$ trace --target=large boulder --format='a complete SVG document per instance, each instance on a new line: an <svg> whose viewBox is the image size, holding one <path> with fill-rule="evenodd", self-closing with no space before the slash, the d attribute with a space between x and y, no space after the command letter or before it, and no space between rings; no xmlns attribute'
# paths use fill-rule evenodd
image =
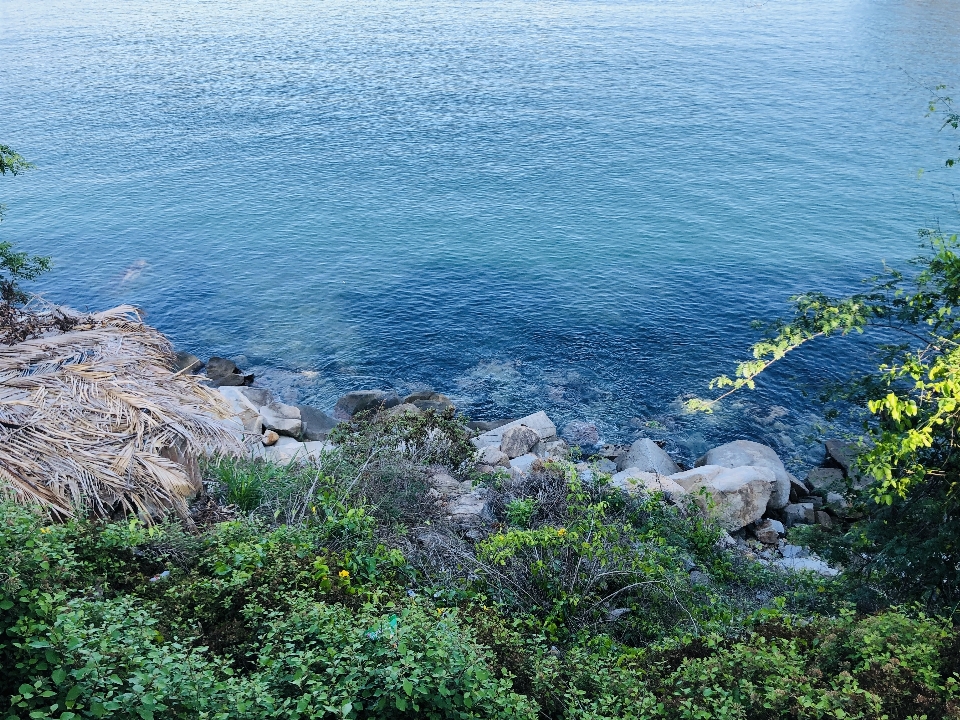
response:
<svg viewBox="0 0 960 720"><path fill-rule="evenodd" d="M834 440L829 440L825 442L826 455L841 468L843 472L852 482L853 487L860 490L869 484L870 478L859 472L856 465L858 457L867 451L868 447L857 443Z"/></svg>
<svg viewBox="0 0 960 720"><path fill-rule="evenodd" d="M610 486L621 490L629 494L634 495L639 493L646 494L662 491L668 500L677 501L686 494L686 490L680 485L664 475L653 472L644 471L636 467L631 467L617 473L611 477Z"/></svg>
<svg viewBox="0 0 960 720"><path fill-rule="evenodd" d="M338 424L336 420L322 411L310 406L301 405L296 407L298 408L302 425L301 432L303 440L308 441L325 441L333 428Z"/></svg>
<svg viewBox="0 0 960 720"><path fill-rule="evenodd" d="M333 411L333 417L339 420L348 420L358 413L373 410L377 411L390 408L400 404L400 399L394 391L374 390L361 390L347 393L338 400Z"/></svg>
<svg viewBox="0 0 960 720"><path fill-rule="evenodd" d="M750 467L766 468L773 473L775 481L769 500L769 510L780 510L789 503L792 476L788 473L779 457L773 449L760 443L746 440L737 440L712 449L696 461L695 466L700 467L708 465L720 466L729 468Z"/></svg>
<svg viewBox="0 0 960 720"><path fill-rule="evenodd" d="M268 405L276 399L272 391L266 388L241 387L237 389L248 401L258 408Z"/></svg>
<svg viewBox="0 0 960 720"><path fill-rule="evenodd" d="M814 493L818 495L824 496L830 492L845 489L844 473L841 469L835 468L828 468L818 467L810 470L806 478L807 484L812 488Z"/></svg>
<svg viewBox="0 0 960 720"><path fill-rule="evenodd" d="M231 386L240 386L253 384L254 374L250 373L243 373L233 361L223 358L214 356L210 358L207 363L205 369L206 374L214 387Z"/></svg>
<svg viewBox="0 0 960 720"><path fill-rule="evenodd" d="M408 395L401 401L405 404L412 404L422 411L433 410L438 412L442 412L447 409L455 409L455 405L451 399L445 395L431 390L424 390L415 392Z"/></svg>
<svg viewBox="0 0 960 720"><path fill-rule="evenodd" d="M703 513L715 519L726 531L734 531L761 519L766 509L776 481L773 471L768 468L756 466L743 466L732 468L714 465L705 465L667 477L691 494Z"/></svg>
<svg viewBox="0 0 960 720"><path fill-rule="evenodd" d="M541 439L539 434L533 429L526 426L521 425L508 429L503 435L501 439L500 449L504 453L511 459L527 454L537 446Z"/></svg>
<svg viewBox="0 0 960 720"><path fill-rule="evenodd" d="M535 430L543 441L555 440L557 436L556 427L543 410L538 412L489 430L472 439L472 443L478 448L493 446L499 447L504 433L514 427L524 426Z"/></svg>
<svg viewBox="0 0 960 720"><path fill-rule="evenodd" d="M299 438L302 430L302 421L300 411L298 407L275 402L259 409L264 428L272 430L280 435L293 438Z"/></svg>
<svg viewBox="0 0 960 720"><path fill-rule="evenodd" d="M478 459L479 463L495 467L510 467L510 458L497 447L489 446L478 451Z"/></svg>
<svg viewBox="0 0 960 720"><path fill-rule="evenodd" d="M681 468L676 464L668 454L653 441L648 438L640 438L632 444L628 452L617 459L617 467L621 470L628 468L637 468L644 472L657 473L663 475L670 475L680 472Z"/></svg>
<svg viewBox="0 0 960 720"><path fill-rule="evenodd" d="M245 435L259 435L262 431L262 418L260 414L260 408L252 403L242 392L242 388L234 386L224 386L219 388L219 392L228 402L234 415L241 424Z"/></svg>
<svg viewBox="0 0 960 720"><path fill-rule="evenodd" d="M204 367L204 363L200 359L194 355L186 352L178 352L175 353L175 361L173 365L174 372L178 374L193 374L198 372Z"/></svg>

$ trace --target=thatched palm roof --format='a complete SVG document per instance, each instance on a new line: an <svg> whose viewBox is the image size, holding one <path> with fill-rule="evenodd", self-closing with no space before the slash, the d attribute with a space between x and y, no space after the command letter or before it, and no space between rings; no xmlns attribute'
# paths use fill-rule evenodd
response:
<svg viewBox="0 0 960 720"><path fill-rule="evenodd" d="M158 331L144 324L139 312L131 306L123 306L88 316L50 307L45 312L68 313L72 327L64 332L49 330L42 337L0 347L0 493L21 502L38 504L63 517L82 512L105 516L117 508L150 516L168 509L185 514L184 498L197 490L196 456L204 452L240 449L224 421L231 411L219 394L206 387L194 376L172 372L173 354L169 341Z"/></svg>

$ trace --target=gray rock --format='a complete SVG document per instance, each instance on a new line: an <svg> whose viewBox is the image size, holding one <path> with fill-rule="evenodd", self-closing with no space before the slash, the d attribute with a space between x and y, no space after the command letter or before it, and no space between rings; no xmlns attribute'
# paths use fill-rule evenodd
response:
<svg viewBox="0 0 960 720"><path fill-rule="evenodd" d="M487 488L476 488L470 492L462 495L451 501L447 506L447 512L453 522L461 526L472 527L494 522L495 518L491 507L490 494Z"/></svg>
<svg viewBox="0 0 960 720"><path fill-rule="evenodd" d="M737 440L712 449L696 461L695 466L716 465L729 468L746 467L761 467L772 471L775 481L770 497L768 509L775 510L783 508L789 501L792 476L787 472L782 462L773 449L763 444L745 440Z"/></svg>
<svg viewBox="0 0 960 720"><path fill-rule="evenodd" d="M617 469L623 469L635 467L645 472L652 472L664 475L672 475L681 471L679 467L667 453L649 438L640 438L632 444L627 454L617 459Z"/></svg>
<svg viewBox="0 0 960 720"><path fill-rule="evenodd" d="M458 480L444 470L437 469L428 476L428 483L441 494L444 498L453 499L466 495L472 492L473 488L472 484L469 480L463 481Z"/></svg>
<svg viewBox="0 0 960 720"><path fill-rule="evenodd" d="M599 431L595 423L591 422L575 420L567 424L560 435L572 446L587 447L598 445L600 439Z"/></svg>
<svg viewBox="0 0 960 720"><path fill-rule="evenodd" d="M808 473L806 480L807 483L815 493L823 495L835 489L841 489L845 486L843 470L835 468L826 468L821 467L811 469Z"/></svg>
<svg viewBox="0 0 960 720"><path fill-rule="evenodd" d="M309 406L301 405L296 407L298 407L302 424L301 432L302 438L306 441L325 441L329 435L330 431L338 424L336 420L322 411Z"/></svg>
<svg viewBox="0 0 960 720"><path fill-rule="evenodd" d="M791 503L786 506L783 511L787 527L791 527L798 524L813 524L816 522L815 509L812 503Z"/></svg>
<svg viewBox="0 0 960 720"><path fill-rule="evenodd" d="M780 559L774 562L775 565L783 569L795 572L801 571L815 573L827 577L835 577L839 572L819 558L808 557L806 558L786 558Z"/></svg>
<svg viewBox="0 0 960 720"><path fill-rule="evenodd" d="M500 446L503 434L513 427L524 426L535 430L543 441L550 441L556 439L556 427L542 410L533 414L505 424L485 432L470 440L478 449L489 445Z"/></svg>
<svg viewBox="0 0 960 720"><path fill-rule="evenodd" d="M377 411L390 408L400 404L400 399L394 391L372 390L361 390L347 393L338 400L333 411L334 418L341 420L348 420L358 413L369 411Z"/></svg>
<svg viewBox="0 0 960 720"><path fill-rule="evenodd" d="M260 408L260 414L263 420L263 426L267 429L272 430L283 436L294 438L299 438L302 430L302 422L299 408L281 403L275 402Z"/></svg>
<svg viewBox="0 0 960 720"><path fill-rule="evenodd" d="M826 528L831 528L833 525L833 519L828 512L818 510L815 512L815 516L816 524Z"/></svg>
<svg viewBox="0 0 960 720"><path fill-rule="evenodd" d="M809 551L805 548L801 546L790 544L785 544L780 550L783 557L788 559L805 557L809 555Z"/></svg>
<svg viewBox="0 0 960 720"><path fill-rule="evenodd" d="M510 468L523 474L530 472L534 463L540 459L534 453L529 453L510 460Z"/></svg>
<svg viewBox="0 0 960 720"><path fill-rule="evenodd" d="M730 468L714 465L708 465L672 475L667 478L679 485L691 495L704 514L714 518L725 530L735 531L759 520L766 510L776 479L772 470L758 466L743 466Z"/></svg>
<svg viewBox="0 0 960 720"><path fill-rule="evenodd" d="M765 519L758 524L754 532L758 540L763 543L769 545L776 545L780 537L786 532L783 524L776 520L770 519Z"/></svg>
<svg viewBox="0 0 960 720"><path fill-rule="evenodd" d="M540 442L541 437L534 429L521 425L510 428L504 432L501 438L500 449L511 459L527 454Z"/></svg>
<svg viewBox="0 0 960 720"><path fill-rule="evenodd" d="M466 424L469 429L481 434L488 432L506 425L514 421L510 419L499 419L501 420L483 421L471 421Z"/></svg>
<svg viewBox="0 0 960 720"><path fill-rule="evenodd" d="M617 464L612 460L605 458L603 458L595 463L598 472L612 475L617 473Z"/></svg>
<svg viewBox="0 0 960 720"><path fill-rule="evenodd" d="M174 372L178 374L193 374L199 372L205 365L199 358L192 354L184 352L176 352L173 367Z"/></svg>
<svg viewBox="0 0 960 720"><path fill-rule="evenodd" d="M668 500L675 502L687 494L685 488L670 478L657 473L646 472L636 467L620 471L611 477L610 486L632 495L662 492Z"/></svg>
<svg viewBox="0 0 960 720"><path fill-rule="evenodd" d="M556 440L552 441L539 443L536 449L536 454L545 459L561 460L567 457L569 447L564 440Z"/></svg>
<svg viewBox="0 0 960 720"><path fill-rule="evenodd" d="M411 403L402 403L381 412L381 416L390 418L402 415L413 416L418 416L424 414L418 406Z"/></svg>
<svg viewBox="0 0 960 720"><path fill-rule="evenodd" d="M848 503L844 495L836 492L831 492L827 494L826 501L829 505L838 509L845 509L848 507Z"/></svg>
<svg viewBox="0 0 960 720"><path fill-rule="evenodd" d="M479 451L478 456L481 463L494 467L510 467L510 460L507 455L497 448L490 446Z"/></svg>
<svg viewBox="0 0 960 720"><path fill-rule="evenodd" d="M251 385L254 379L254 374L250 373L244 373L238 369L236 365L233 361L223 358L217 357L213 357L208 360L205 369L206 374L214 387Z"/></svg>
<svg viewBox="0 0 960 720"><path fill-rule="evenodd" d="M431 410L441 412L450 408L455 409L455 405L451 399L445 395L431 390L417 391L406 396L403 400L403 404L412 404L422 411Z"/></svg>
<svg viewBox="0 0 960 720"><path fill-rule="evenodd" d="M243 387L238 390L254 406L258 408L265 406L275 401L275 396L269 389L263 388Z"/></svg>
<svg viewBox="0 0 960 720"><path fill-rule="evenodd" d="M598 450L597 455L615 461L630 450L630 445L603 444Z"/></svg>
<svg viewBox="0 0 960 720"><path fill-rule="evenodd" d="M829 440L825 442L825 447L827 455L840 466L846 476L852 477L855 470L856 459L866 449L855 443L836 440Z"/></svg>

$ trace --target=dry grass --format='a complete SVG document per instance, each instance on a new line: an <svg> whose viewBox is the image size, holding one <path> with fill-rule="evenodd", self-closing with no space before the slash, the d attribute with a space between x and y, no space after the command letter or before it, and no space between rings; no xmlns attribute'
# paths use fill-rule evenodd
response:
<svg viewBox="0 0 960 720"><path fill-rule="evenodd" d="M36 503L61 517L84 512L104 517L118 510L154 516L169 509L186 516L184 497L199 489L195 457L204 452L239 450L239 445L222 421L231 413L219 394L202 385L196 377L172 372L173 353L169 341L159 332L143 323L139 312L129 305L86 316L61 308L43 307L38 315L59 313L72 319L64 332L52 327L39 337L0 347L0 492L22 503Z"/></svg>

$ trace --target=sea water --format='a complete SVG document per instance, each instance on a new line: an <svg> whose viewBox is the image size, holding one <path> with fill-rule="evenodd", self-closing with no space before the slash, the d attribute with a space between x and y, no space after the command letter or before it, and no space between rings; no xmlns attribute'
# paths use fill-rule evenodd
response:
<svg viewBox="0 0 960 720"><path fill-rule="evenodd" d="M8 207L0 238L53 257L56 269L32 286L52 300L91 310L133 302L183 350L234 358L287 399L330 408L342 391L370 387L441 390L474 418L514 417L543 408L562 426L573 420L594 421L605 441L627 441L641 433L668 440L670 449L689 461L709 445L742 436L773 444L793 465L816 461L818 436L843 429L826 426L816 392L865 359L857 342L818 343L775 368L757 391L744 393L710 417L686 415L681 402L744 357L756 335L749 322L786 313L789 295L805 290L856 291L861 279L918 252L917 228L960 225L952 193L959 183L942 163L959 142L925 112L934 85L960 83L960 4L952 0L642 0L623 1L175 0L0 0L0 138L37 164L29 174L0 178L0 197Z"/></svg>

